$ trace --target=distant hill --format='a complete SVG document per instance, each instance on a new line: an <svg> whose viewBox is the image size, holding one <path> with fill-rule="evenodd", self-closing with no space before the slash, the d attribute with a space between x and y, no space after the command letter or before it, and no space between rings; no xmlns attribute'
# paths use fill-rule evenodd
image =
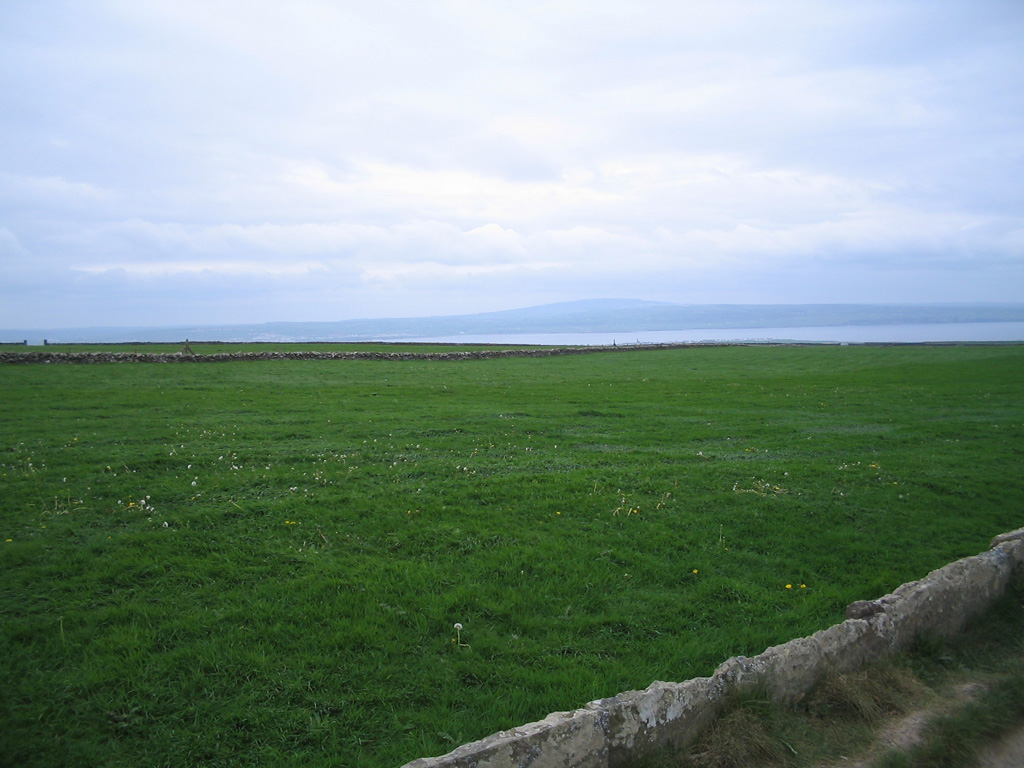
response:
<svg viewBox="0 0 1024 768"><path fill-rule="evenodd" d="M0 341L19 341L25 338L40 344L43 338L59 343L85 343L129 341L154 342L176 342L186 339L212 341L382 341L409 338L425 339L471 335L475 336L525 334L622 332L746 328L821 327L1024 321L1024 304L950 304L916 305L860 304L746 305L692 305L625 299L596 299L542 305L519 309L451 316L344 320L333 322L275 322L262 324L149 328L135 327L31 330L0 330Z"/></svg>

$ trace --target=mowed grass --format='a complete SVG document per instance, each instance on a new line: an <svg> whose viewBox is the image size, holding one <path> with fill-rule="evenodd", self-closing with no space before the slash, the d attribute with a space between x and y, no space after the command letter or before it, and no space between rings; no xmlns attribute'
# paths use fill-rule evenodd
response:
<svg viewBox="0 0 1024 768"><path fill-rule="evenodd" d="M951 560L984 550L994 534L1024 525L1024 345L947 347L724 347L464 361L280 361L183 365L45 365L0 367L0 488L0 763L30 766L392 766L650 682L706 675L730 655L749 654L838 622L848 601L878 596Z"/></svg>

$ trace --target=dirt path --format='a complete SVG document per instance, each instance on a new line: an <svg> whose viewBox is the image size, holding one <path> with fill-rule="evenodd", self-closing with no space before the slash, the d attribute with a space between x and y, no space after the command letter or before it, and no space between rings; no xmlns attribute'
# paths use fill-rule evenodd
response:
<svg viewBox="0 0 1024 768"><path fill-rule="evenodd" d="M1024 764L1024 723L1019 728L984 750L979 757L976 768L1021 768Z"/></svg>
<svg viewBox="0 0 1024 768"><path fill-rule="evenodd" d="M973 681L957 685L929 705L893 720L882 727L867 752L855 758L842 757L819 768L871 768L876 760L889 751L908 751L922 742L929 722L954 708L979 698L986 688L985 682ZM1024 768L1024 722L1019 727L982 750L973 768Z"/></svg>

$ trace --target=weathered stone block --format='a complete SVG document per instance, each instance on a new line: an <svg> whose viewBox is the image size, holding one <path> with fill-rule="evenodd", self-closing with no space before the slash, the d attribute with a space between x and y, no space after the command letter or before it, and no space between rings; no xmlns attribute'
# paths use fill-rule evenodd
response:
<svg viewBox="0 0 1024 768"><path fill-rule="evenodd" d="M615 697L592 702L587 706L601 712L607 738L609 767L627 765L642 754L669 746L684 746L694 741L721 711L721 701L711 697L710 678L697 678L681 683L655 681L646 690L625 692Z"/></svg>
<svg viewBox="0 0 1024 768"><path fill-rule="evenodd" d="M406 764L405 768L607 768L606 738L600 723L600 712L589 709L552 713L543 720L498 733L481 740L464 745L443 756L419 759Z"/></svg>

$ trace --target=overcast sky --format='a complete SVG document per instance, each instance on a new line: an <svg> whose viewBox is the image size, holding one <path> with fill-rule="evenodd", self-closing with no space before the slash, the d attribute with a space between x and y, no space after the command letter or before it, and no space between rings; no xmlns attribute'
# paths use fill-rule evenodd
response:
<svg viewBox="0 0 1024 768"><path fill-rule="evenodd" d="M1024 3L1020 0L708 0L508 0L89 0L3 0L0 4L0 327L25 328L323 320L467 313L586 298L637 298L686 303L747 303L1024 301Z"/></svg>

